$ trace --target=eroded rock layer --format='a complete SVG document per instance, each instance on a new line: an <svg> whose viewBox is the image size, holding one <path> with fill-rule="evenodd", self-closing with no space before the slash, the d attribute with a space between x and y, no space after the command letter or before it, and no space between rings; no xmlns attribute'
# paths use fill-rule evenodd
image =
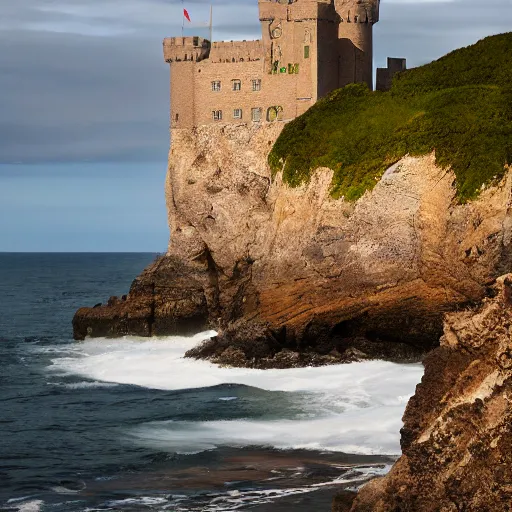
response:
<svg viewBox="0 0 512 512"><path fill-rule="evenodd" d="M263 124L259 126L206 126L191 130L173 130L166 189L171 236L167 255L146 269L134 283L125 301L111 301L111 305L80 309L74 319L75 337L126 334L167 334L209 326L218 330L220 337L193 354L236 365L268 366L277 354L287 364L314 364L318 355L323 357L319 364L376 355L394 359L409 359L436 344L442 331L442 316L456 306L480 301L495 278L511 266L511 173L499 184L482 192L478 200L462 205L455 202L454 174L435 165L434 154L419 158L406 157L390 168L373 189L355 203L329 198L332 171L319 168L308 185L292 189L282 183L279 175L272 179L266 160L270 149L281 129L281 124Z"/></svg>
<svg viewBox="0 0 512 512"><path fill-rule="evenodd" d="M512 509L512 273L498 279L495 289L496 297L486 299L479 310L447 314L441 345L426 358L424 376L405 412L401 443L403 454L386 477L370 482L360 492L351 510L355 512L457 512L504 512Z"/></svg>

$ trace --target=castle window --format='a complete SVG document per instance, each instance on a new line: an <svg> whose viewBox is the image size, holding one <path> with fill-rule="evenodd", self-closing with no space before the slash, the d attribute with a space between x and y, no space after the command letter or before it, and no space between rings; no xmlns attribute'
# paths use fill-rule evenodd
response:
<svg viewBox="0 0 512 512"><path fill-rule="evenodd" d="M212 117L213 121L221 121L222 119L222 111L220 110L214 110L216 111L212 111Z"/></svg>
<svg viewBox="0 0 512 512"><path fill-rule="evenodd" d="M221 82L219 81L212 81L211 83L212 91L217 92L219 92L221 89Z"/></svg>
<svg viewBox="0 0 512 512"><path fill-rule="evenodd" d="M232 80L232 90L235 91L240 91L241 89L241 80L235 79L236 80Z"/></svg>
<svg viewBox="0 0 512 512"><path fill-rule="evenodd" d="M253 79L252 82L252 91L260 91L261 89L261 79Z"/></svg>
<svg viewBox="0 0 512 512"><path fill-rule="evenodd" d="M233 118L236 119L242 119L242 109L238 108L233 110Z"/></svg>
<svg viewBox="0 0 512 512"><path fill-rule="evenodd" d="M175 122L177 123L179 120L179 115L177 112L175 115Z"/></svg>
<svg viewBox="0 0 512 512"><path fill-rule="evenodd" d="M305 59L309 58L310 54L310 49L309 45L305 46L304 47L304 57Z"/></svg>
<svg viewBox="0 0 512 512"><path fill-rule="evenodd" d="M262 109L260 108L252 108L251 111L251 118L253 122L257 122L261 121L261 117Z"/></svg>
<svg viewBox="0 0 512 512"><path fill-rule="evenodd" d="M267 113L267 121L271 122L275 121L283 119L282 118L282 114L283 110L282 106L273 106L268 108Z"/></svg>

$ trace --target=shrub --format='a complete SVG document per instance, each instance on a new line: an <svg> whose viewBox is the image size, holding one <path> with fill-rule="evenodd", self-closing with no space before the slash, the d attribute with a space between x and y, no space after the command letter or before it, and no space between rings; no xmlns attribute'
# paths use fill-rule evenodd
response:
<svg viewBox="0 0 512 512"><path fill-rule="evenodd" d="M375 185L387 168L407 154L420 156L435 151L438 165L452 168L455 174L459 201L465 201L476 197L482 186L504 175L504 165L512 163L512 49L512 32L484 39L475 45L454 52L431 64L402 73L396 77L390 92L372 92L363 84L354 84L335 91L325 98L320 100L304 114L286 125L269 155L269 163L273 173L283 170L283 180L293 187L309 181L312 172L319 167L330 167L334 172L331 192L334 197L344 196L347 200L355 200Z"/></svg>

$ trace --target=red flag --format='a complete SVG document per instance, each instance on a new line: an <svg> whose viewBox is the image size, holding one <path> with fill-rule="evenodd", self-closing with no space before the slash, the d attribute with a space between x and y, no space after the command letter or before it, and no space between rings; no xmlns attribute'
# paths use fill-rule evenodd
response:
<svg viewBox="0 0 512 512"><path fill-rule="evenodd" d="M190 22L191 21L188 11L185 9L183 9L183 14L186 19Z"/></svg>

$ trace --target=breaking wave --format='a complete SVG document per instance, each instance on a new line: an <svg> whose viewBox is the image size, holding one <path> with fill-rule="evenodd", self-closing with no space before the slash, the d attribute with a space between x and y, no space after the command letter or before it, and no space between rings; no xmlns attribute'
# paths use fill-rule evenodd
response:
<svg viewBox="0 0 512 512"><path fill-rule="evenodd" d="M276 392L285 392L288 398L301 412L279 418L279 411L272 411L272 398L269 397L267 410L257 419L242 418L216 421L166 421L150 422L130 428L125 432L128 440L164 451L183 453L194 453L222 446L267 446L285 449L295 448L334 451L357 454L400 454L399 433L405 405L422 376L423 368L420 364L397 364L380 361L373 361L331 366L272 370L264 370L221 367L207 362L183 358L187 350L215 334L211 331L189 337L95 339L76 344L70 353L68 346L60 356L52 359L51 371L62 376L74 375L89 380L92 387L105 383L132 385L161 390L185 390L231 384ZM217 405L237 403L236 396L230 395ZM82 381L75 386L87 386Z"/></svg>

